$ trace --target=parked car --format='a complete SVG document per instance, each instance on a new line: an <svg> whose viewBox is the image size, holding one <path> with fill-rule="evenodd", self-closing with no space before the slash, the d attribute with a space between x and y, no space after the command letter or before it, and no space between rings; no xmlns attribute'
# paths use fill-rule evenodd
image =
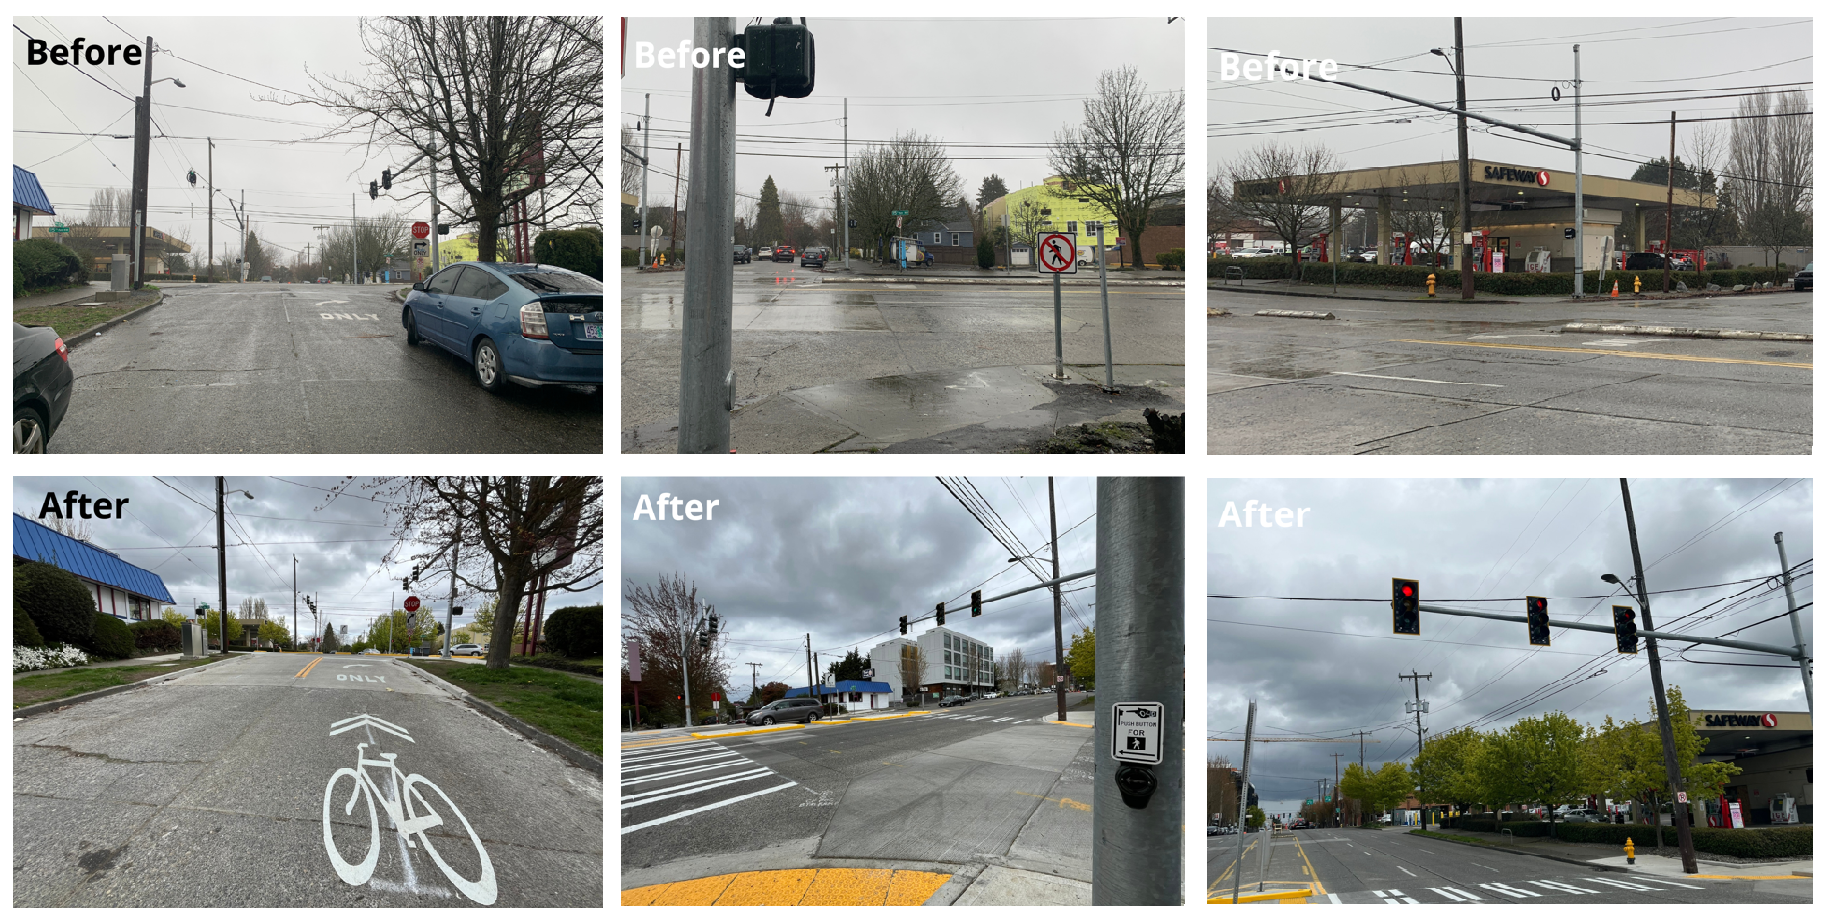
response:
<svg viewBox="0 0 1833 919"><path fill-rule="evenodd" d="M1207 827L1207 836L1212 837L1222 835L1222 827L1212 824Z"/></svg>
<svg viewBox="0 0 1833 919"><path fill-rule="evenodd" d="M1655 252L1627 253L1623 270L1633 271L1660 270L1664 264L1663 254Z"/></svg>
<svg viewBox="0 0 1833 919"><path fill-rule="evenodd" d="M1255 248L1245 248L1240 250L1235 253L1235 257L1245 258L1254 257L1271 257L1279 254L1277 251L1269 247L1257 247Z"/></svg>
<svg viewBox="0 0 1833 919"><path fill-rule="evenodd" d="M753 726L772 725L783 722L808 723L819 720L821 716L821 704L815 699L804 697L789 699L779 699L758 709L747 716L746 723Z"/></svg>
<svg viewBox="0 0 1833 919"><path fill-rule="evenodd" d="M734 246L734 263L751 263L752 259L750 251L747 247L741 246Z"/></svg>
<svg viewBox="0 0 1833 919"><path fill-rule="evenodd" d="M384 652L379 649L372 648L359 652L364 655L382 655Z"/></svg>
<svg viewBox="0 0 1833 919"><path fill-rule="evenodd" d="M809 247L802 252L800 263L800 267L812 267L823 270L829 257L827 250L822 247Z"/></svg>
<svg viewBox="0 0 1833 919"><path fill-rule="evenodd" d="M1813 264L1811 262L1793 277L1793 290L1798 291L1811 291L1812 284Z"/></svg>
<svg viewBox="0 0 1833 919"><path fill-rule="evenodd" d="M74 375L70 366L67 345L52 327L31 327L14 322L14 410L13 443L14 453L47 453L49 441L65 416L73 389Z"/></svg>
<svg viewBox="0 0 1833 919"><path fill-rule="evenodd" d="M953 707L962 705L970 701L969 697L951 694L940 699L938 703L938 707Z"/></svg>
<svg viewBox="0 0 1833 919"><path fill-rule="evenodd" d="M481 645L473 643L463 643L452 646L452 654L455 656L469 656L482 657L485 653Z"/></svg>
<svg viewBox="0 0 1833 919"><path fill-rule="evenodd" d="M585 274L546 264L459 262L414 285L401 312L409 346L416 346L424 339L470 362L474 379L485 391L500 392L511 382L528 387L571 385L603 387L603 284Z"/></svg>
<svg viewBox="0 0 1833 919"><path fill-rule="evenodd" d="M782 262L794 261L796 252L792 245L780 245L775 248L772 256L773 261Z"/></svg>

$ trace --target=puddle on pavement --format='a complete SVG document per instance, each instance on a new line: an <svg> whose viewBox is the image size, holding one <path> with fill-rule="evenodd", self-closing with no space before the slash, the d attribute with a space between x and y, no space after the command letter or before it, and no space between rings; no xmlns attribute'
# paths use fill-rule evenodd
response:
<svg viewBox="0 0 1833 919"><path fill-rule="evenodd" d="M871 293L800 290L765 302L740 306L735 312L734 327L750 331L884 331L889 328Z"/></svg>
<svg viewBox="0 0 1833 919"><path fill-rule="evenodd" d="M628 293L622 300L622 328L648 330L670 330L679 328L680 318L681 298L677 293Z"/></svg>

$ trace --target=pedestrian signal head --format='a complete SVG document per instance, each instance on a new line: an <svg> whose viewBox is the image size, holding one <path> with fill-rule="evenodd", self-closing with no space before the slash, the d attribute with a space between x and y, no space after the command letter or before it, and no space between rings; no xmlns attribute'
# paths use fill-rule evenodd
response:
<svg viewBox="0 0 1833 919"><path fill-rule="evenodd" d="M1636 654L1637 634L1637 627L1634 607L1617 605L1612 607L1612 618L1618 654Z"/></svg>
<svg viewBox="0 0 1833 919"><path fill-rule="evenodd" d="M1542 646L1550 646L1550 623L1547 598L1535 597L1526 597L1529 641L1531 645Z"/></svg>
<svg viewBox="0 0 1833 919"><path fill-rule="evenodd" d="M1419 635L1419 585L1417 580L1393 578L1392 586L1393 634Z"/></svg>

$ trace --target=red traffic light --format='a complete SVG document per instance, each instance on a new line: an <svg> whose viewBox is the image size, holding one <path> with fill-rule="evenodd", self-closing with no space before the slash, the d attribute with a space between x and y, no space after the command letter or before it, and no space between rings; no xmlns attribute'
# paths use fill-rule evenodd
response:
<svg viewBox="0 0 1833 919"><path fill-rule="evenodd" d="M1401 592L1403 596L1412 596L1414 591L1412 585L1408 584L1403 584L1401 588Z"/></svg>

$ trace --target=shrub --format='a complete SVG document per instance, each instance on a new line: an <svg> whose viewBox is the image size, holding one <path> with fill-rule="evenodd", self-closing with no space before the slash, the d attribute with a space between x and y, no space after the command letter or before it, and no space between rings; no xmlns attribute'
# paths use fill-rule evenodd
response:
<svg viewBox="0 0 1833 919"><path fill-rule="evenodd" d="M87 644L83 646L95 659L112 660L133 657L135 652L135 642L133 634L126 622L108 614L96 612L93 617L92 634Z"/></svg>
<svg viewBox="0 0 1833 919"><path fill-rule="evenodd" d="M621 263L622 267L636 267L639 263L639 250L633 249L621 249Z"/></svg>
<svg viewBox="0 0 1833 919"><path fill-rule="evenodd" d="M89 662L89 657L80 649L67 644L41 648L28 648L15 645L13 652L13 668L15 673L32 670L60 668L80 665Z"/></svg>
<svg viewBox="0 0 1833 919"><path fill-rule="evenodd" d="M982 233L976 242L976 265L982 269L991 269L996 264L996 251L989 235Z"/></svg>
<svg viewBox="0 0 1833 919"><path fill-rule="evenodd" d="M15 622L13 636L14 647L38 648L44 646L45 642L43 637L30 617L23 608L16 605L15 610Z"/></svg>
<svg viewBox="0 0 1833 919"><path fill-rule="evenodd" d="M75 575L46 563L33 561L14 566L14 602L17 608L23 608L34 622L45 642L85 646L92 632L96 610L94 597Z"/></svg>
<svg viewBox="0 0 1833 919"><path fill-rule="evenodd" d="M542 636L547 646L563 657L576 659L603 657L603 605L563 607L554 611L542 627Z"/></svg>
<svg viewBox="0 0 1833 919"><path fill-rule="evenodd" d="M1701 826L1691 828L1696 851L1744 858L1812 858L1812 826L1737 829ZM1655 826L1636 824L1562 823L1557 827L1557 837L1563 841L1595 843L1621 846L1626 839L1633 839L1638 849L1652 849L1655 844ZM1445 818L1440 825L1443 829L1494 832L1506 827L1515 837L1548 836L1552 824L1532 819L1496 821L1493 814ZM1671 826L1660 827L1663 846L1678 846L1677 830Z"/></svg>
<svg viewBox="0 0 1833 919"><path fill-rule="evenodd" d="M1184 270L1185 263L1184 250L1180 248L1157 254L1156 261L1163 270L1175 270L1180 271Z"/></svg>
<svg viewBox="0 0 1833 919"><path fill-rule="evenodd" d="M73 250L51 239L31 239L15 243L14 252L15 267L23 270L25 287L35 289L56 287L71 283L89 281L83 259Z"/></svg>
<svg viewBox="0 0 1833 919"><path fill-rule="evenodd" d="M135 649L144 653L153 653L175 651L180 648L181 634L177 626L164 620L135 621L129 627L133 636Z"/></svg>
<svg viewBox="0 0 1833 919"><path fill-rule="evenodd" d="M537 262L564 268L603 280L603 237L597 229L586 228L574 230L551 230L540 233L536 238L533 248L533 256Z"/></svg>

